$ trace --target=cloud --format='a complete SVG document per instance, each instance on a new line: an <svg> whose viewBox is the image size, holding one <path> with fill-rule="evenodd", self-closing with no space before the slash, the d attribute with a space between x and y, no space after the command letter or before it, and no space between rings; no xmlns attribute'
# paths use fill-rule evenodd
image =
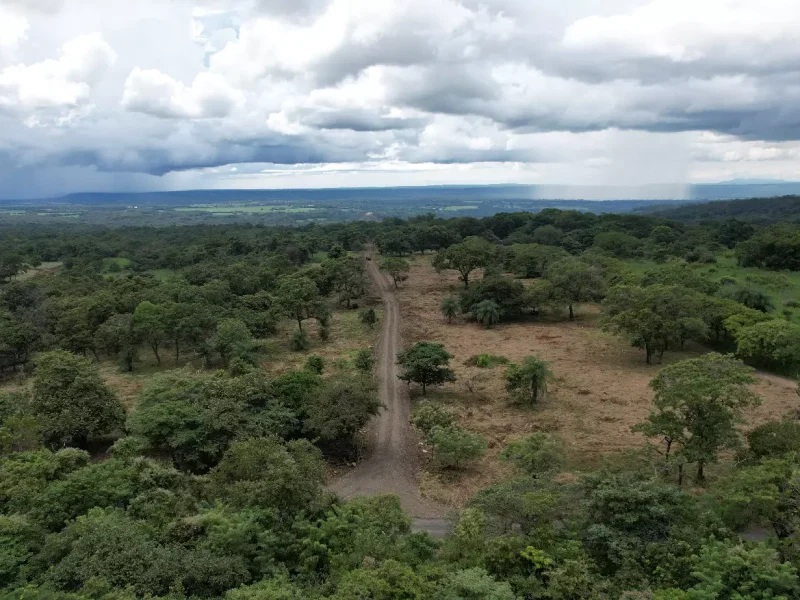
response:
<svg viewBox="0 0 800 600"><path fill-rule="evenodd" d="M59 58L45 60L30 64L19 64L8 66L0 70L0 109L19 115L37 124L41 123L42 116L46 115L55 123L62 123L65 118L81 114L90 106L92 90L116 60L117 55L98 32L75 38L63 44Z"/></svg>
<svg viewBox="0 0 800 600"><path fill-rule="evenodd" d="M604 0L574 0L568 3L530 0L142 0L0 0L0 150L11 170L49 169L73 183L78 174L115 172L145 175L125 181L178 181L179 173L202 173L202 182L232 175L223 165L236 165L238 177L256 177L247 164L282 164L293 179L348 173L397 173L400 165L441 165L436 177L452 176L456 183L463 173L552 180L661 182L662 178L708 177L733 165L761 173L767 168L800 171L800 69L800 48L793 39L800 23L800 5L794 0ZM435 170L408 168L409 177L420 177ZM87 176L89 182L105 182L102 176Z"/></svg>
<svg viewBox="0 0 800 600"><path fill-rule="evenodd" d="M131 73L125 83L122 105L126 110L138 112L162 118L204 119L225 117L244 101L240 92L231 88L221 76L211 73L199 73L190 87L155 69L143 70L137 67Z"/></svg>

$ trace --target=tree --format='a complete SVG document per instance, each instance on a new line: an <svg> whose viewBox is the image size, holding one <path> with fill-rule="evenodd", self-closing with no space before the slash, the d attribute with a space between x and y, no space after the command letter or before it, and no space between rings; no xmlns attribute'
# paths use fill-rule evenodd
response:
<svg viewBox="0 0 800 600"><path fill-rule="evenodd" d="M393 281L396 289L398 288L399 284L407 280L410 269L410 264L405 259L396 257L390 257L382 260L381 265L381 269L389 274Z"/></svg>
<svg viewBox="0 0 800 600"><path fill-rule="evenodd" d="M679 347L689 338L703 336L706 327L700 316L702 312L703 297L695 292L681 286L652 285L647 287L629 286L616 286L609 291L603 304L605 314L601 325L605 330L627 335L632 345L645 350L647 364L651 364L653 355L658 354L660 358L669 347Z"/></svg>
<svg viewBox="0 0 800 600"><path fill-rule="evenodd" d="M354 366L361 372L365 374L371 374L374 368L375 362L375 358L371 349L361 349L357 351L354 361Z"/></svg>
<svg viewBox="0 0 800 600"><path fill-rule="evenodd" d="M373 308L368 308L363 310L362 310L359 316L361 322L366 325L371 329L372 329L377 322L378 318L376 312Z"/></svg>
<svg viewBox="0 0 800 600"><path fill-rule="evenodd" d="M323 263L322 270L330 281L333 288L338 294L340 303L344 303L346 307L350 309L352 301L365 295L366 291L366 281L364 267L362 261L354 257L346 256L335 260L330 259Z"/></svg>
<svg viewBox="0 0 800 600"><path fill-rule="evenodd" d="M745 287L731 290L726 290L721 294L723 298L727 298L735 301L751 309L766 313L774 311L774 304L770 296L759 290Z"/></svg>
<svg viewBox="0 0 800 600"><path fill-rule="evenodd" d="M348 453L354 446L357 435L372 417L376 415L382 406L372 379L365 377L349 377L341 376L326 382L325 386L318 388L311 401L306 422L306 429L331 451L338 453Z"/></svg>
<svg viewBox="0 0 800 600"><path fill-rule="evenodd" d="M569 257L569 253L563 249L555 246L550 246L539 244L517 244L512 247L512 255L511 262L508 266L518 277L531 278L543 277L548 267L553 263Z"/></svg>
<svg viewBox="0 0 800 600"><path fill-rule="evenodd" d="M741 358L756 365L792 372L800 366L800 326L781 320L770 320L737 329L734 334L737 344L736 354Z"/></svg>
<svg viewBox="0 0 800 600"><path fill-rule="evenodd" d="M447 352L442 344L427 342L419 342L398 355L398 364L403 367L403 371L398 378L409 383L413 382L422 386L423 395L426 395L427 387L433 385L442 385L456 380L455 373L448 367L452 355Z"/></svg>
<svg viewBox="0 0 800 600"><path fill-rule="evenodd" d="M521 281L516 280L498 275L499 276L486 276L481 280L476 282L467 289L462 290L460 303L462 313L471 312L474 306L484 301L492 301L498 306L500 320L504 320L518 318L525 310L525 288Z"/></svg>
<svg viewBox="0 0 800 600"><path fill-rule="evenodd" d="M280 278L276 295L279 303L282 307L286 315L296 320L298 324L298 329L302 332L302 322L307 319L312 318L320 306L321 300L317 285L308 277L292 275Z"/></svg>
<svg viewBox="0 0 800 600"><path fill-rule="evenodd" d="M476 320L486 327L487 329L491 328L500 321L500 308L498 304L492 300L484 300L472 307L471 311Z"/></svg>
<svg viewBox="0 0 800 600"><path fill-rule="evenodd" d="M31 405L34 414L41 424L44 438L50 447L57 448L67 445L74 445L85 448L92 439L108 435L121 428L124 420L124 408L111 390L107 387L90 361L65 351L52 351L39 356L36 361L36 377L32 388Z"/></svg>
<svg viewBox="0 0 800 600"><path fill-rule="evenodd" d="M604 284L602 273L598 268L577 258L568 258L551 264L548 268L545 276L553 285L554 296L568 304L570 320L574 319L574 303L581 302L586 302L599 299L602 295Z"/></svg>
<svg viewBox="0 0 800 600"><path fill-rule="evenodd" d="M160 366L161 360L159 353L159 347L167 337L167 328L168 310L163 306L154 304L148 301L145 301L137 306L133 314L133 326L138 335L149 344Z"/></svg>
<svg viewBox="0 0 800 600"><path fill-rule="evenodd" d="M468 237L463 242L451 246L439 252L432 263L437 270L457 270L460 274L460 278L464 283L465 288L469 286L469 276L475 269L486 267L492 262L494 254L494 245L481 237Z"/></svg>
<svg viewBox="0 0 800 600"><path fill-rule="evenodd" d="M456 426L452 425L447 427L435 426L431 429L427 439L429 444L433 447L434 455L434 460L440 468L458 470L463 468L469 463L483 455L488 445L482 435L469 433Z"/></svg>
<svg viewBox="0 0 800 600"><path fill-rule="evenodd" d="M656 409L646 421L635 428L649 437L662 437L665 445L665 461L669 461L673 447L677 444L679 457L686 462L697 464L697 481L703 481L705 465L716 462L720 450L740 447L740 437L736 426L743 422L742 416L744 409L759 405L762 400L747 387L756 381L749 368L733 358L715 353L710 353L699 358L682 361L663 368L650 384L654 392L654 402Z"/></svg>
<svg viewBox="0 0 800 600"><path fill-rule="evenodd" d="M458 300L455 297L449 296L443 299L440 306L441 311L443 316L448 319L448 324L452 324L452 318L459 314L460 308Z"/></svg>
<svg viewBox="0 0 800 600"><path fill-rule="evenodd" d="M132 314L116 314L104 322L98 329L95 335L97 345L109 355L118 357L122 368L130 373L138 356L139 342L138 332L134 329Z"/></svg>
<svg viewBox="0 0 800 600"><path fill-rule="evenodd" d="M503 450L500 455L501 460L510 462L526 474L536 478L554 473L561 467L565 459L565 453L562 441L542 432L533 434L521 439L510 442Z"/></svg>
<svg viewBox="0 0 800 600"><path fill-rule="evenodd" d="M506 388L514 398L523 399L531 404L536 403L540 397L546 396L547 390L547 381L553 377L548 363L534 356L528 356L523 361L522 365L510 364L506 372Z"/></svg>
<svg viewBox="0 0 800 600"><path fill-rule="evenodd" d="M0 282L4 282L14 277L21 272L25 272L28 268L22 256L13 252L7 251L0 254Z"/></svg>
<svg viewBox="0 0 800 600"><path fill-rule="evenodd" d="M227 318L220 321L217 325L215 334L210 341L210 345L220 356L225 366L229 364L232 358L236 358L251 363L255 362L255 343L250 332L245 323L238 319Z"/></svg>
<svg viewBox="0 0 800 600"><path fill-rule="evenodd" d="M320 375L324 372L325 363L324 359L320 356L316 355L311 355L306 359L305 369Z"/></svg>

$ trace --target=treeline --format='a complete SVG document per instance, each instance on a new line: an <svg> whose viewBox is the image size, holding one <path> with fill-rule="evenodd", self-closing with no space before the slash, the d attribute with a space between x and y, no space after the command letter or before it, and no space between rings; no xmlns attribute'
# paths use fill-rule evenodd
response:
<svg viewBox="0 0 800 600"><path fill-rule="evenodd" d="M759 198L701 203L691 203L683 204L677 207L659 206L639 210L670 219L689 222L698 222L733 218L762 225L784 222L800 223L800 196L783 196L771 198Z"/></svg>

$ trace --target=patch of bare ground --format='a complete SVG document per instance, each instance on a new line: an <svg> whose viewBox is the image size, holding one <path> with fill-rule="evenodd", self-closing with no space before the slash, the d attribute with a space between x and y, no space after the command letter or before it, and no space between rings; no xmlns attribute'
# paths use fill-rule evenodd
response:
<svg viewBox="0 0 800 600"><path fill-rule="evenodd" d="M489 445L488 453L461 477L448 478L429 470L421 475L422 494L451 506L460 506L478 490L509 475L508 467L498 460L498 454L510 440L538 431L561 435L567 448L570 468L579 470L596 466L610 453L641 447L644 441L642 435L631 432L631 427L645 418L651 410L653 398L648 384L658 371L659 365L647 366L642 352L629 346L625 340L599 331L599 309L595 306L580 306L576 322L536 320L502 325L489 330L459 318L449 325L438 310L443 297L457 294L464 287L454 272L436 273L430 265L430 257L415 257L408 281L398 293L403 325L402 337L408 343L425 340L443 343L454 358L451 362L459 381L429 394L432 399L445 403L455 411L463 428L486 435ZM556 379L551 383L548 396L532 409L510 405L504 386L504 368L484 369L464 365L470 356L483 353L502 355L516 362L529 355L536 355L550 363ZM749 412L749 427L795 412L800 404L795 391L797 383L788 379L759 373L759 381L753 388L764 400L764 405ZM703 350L699 347L665 355L664 364L699 355Z"/></svg>

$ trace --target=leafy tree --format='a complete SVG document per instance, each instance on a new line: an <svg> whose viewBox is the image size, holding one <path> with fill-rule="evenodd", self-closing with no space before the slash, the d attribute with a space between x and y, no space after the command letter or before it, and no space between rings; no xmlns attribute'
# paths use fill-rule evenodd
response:
<svg viewBox="0 0 800 600"><path fill-rule="evenodd" d="M757 310L764 313L770 312L774 310L774 305L771 298L765 293L753 288L740 288L731 290L724 290L721 296L735 301L751 309Z"/></svg>
<svg viewBox="0 0 800 600"><path fill-rule="evenodd" d="M740 264L745 267L760 267L778 271L783 270L800 271L800 227L786 223L782 223L764 229L758 232L749 239L736 246L736 254Z"/></svg>
<svg viewBox="0 0 800 600"><path fill-rule="evenodd" d="M718 283L702 275L684 263L669 263L671 264L661 265L646 271L642 278L641 283L644 287L655 285L682 286L701 293L710 295L715 293L719 287Z"/></svg>
<svg viewBox="0 0 800 600"><path fill-rule="evenodd" d="M324 475L324 464L319 450L306 440L295 440L283 444L275 438L252 438L235 442L228 448L219 463L209 474L210 484L215 496L235 507L244 509L253 507L274 508L290 515L306 508L320 493Z"/></svg>
<svg viewBox="0 0 800 600"><path fill-rule="evenodd" d="M471 311L476 320L487 328L491 328L500 321L500 308L498 304L492 300L483 300L471 308Z"/></svg>
<svg viewBox="0 0 800 600"><path fill-rule="evenodd" d="M634 347L645 349L647 363L651 364L653 355L657 353L661 357L666 350L674 346L679 348L685 340L704 334L705 328L703 321L698 315L702 314L702 296L681 286L652 285L647 287L629 286L617 286L609 290L603 305L605 313L602 326L607 331L626 334Z"/></svg>
<svg viewBox="0 0 800 600"><path fill-rule="evenodd" d="M365 374L371 374L375 365L375 358L371 349L361 349L357 351L354 361L354 366L361 372Z"/></svg>
<svg viewBox="0 0 800 600"><path fill-rule="evenodd" d="M553 377L548 363L534 356L528 356L523 361L522 365L510 364L506 372L506 388L512 396L531 404L536 403L540 397L546 396L547 390L547 381Z"/></svg>
<svg viewBox="0 0 800 600"><path fill-rule="evenodd" d="M525 306L525 289L522 282L501 276L487 276L475 283L469 288L462 291L461 298L461 309L463 313L470 313L475 305L485 301L492 301L498 306L500 320L516 318L524 312Z"/></svg>
<svg viewBox="0 0 800 600"><path fill-rule="evenodd" d="M447 428L455 424L455 418L451 411L440 405L426 401L417 405L414 410L412 416L412 423L427 437L435 427L442 427Z"/></svg>
<svg viewBox="0 0 800 600"><path fill-rule="evenodd" d="M217 324L216 331L210 342L211 346L220 356L224 365L228 365L232 359L236 358L248 363L255 363L255 343L245 323L238 319L227 318L222 320Z"/></svg>
<svg viewBox="0 0 800 600"><path fill-rule="evenodd" d="M563 231L552 225L544 225L535 229L532 234L532 240L534 243L548 246L557 246L563 238Z"/></svg>
<svg viewBox="0 0 800 600"><path fill-rule="evenodd" d="M649 437L662 436L665 446L664 459L669 461L673 446L678 445L678 454L685 462L697 464L697 479L702 482L706 464L717 462L719 450L730 448L737 448L740 444L739 434L736 426L743 422L742 415L744 409L760 404L761 400L747 386L755 382L750 369L735 359L715 353L710 353L699 358L682 361L663 368L651 383L656 411L636 428Z"/></svg>
<svg viewBox="0 0 800 600"><path fill-rule="evenodd" d="M637 238L623 232L615 231L598 233L594 238L593 244L595 248L611 256L622 259L630 259L641 255L642 242Z"/></svg>
<svg viewBox="0 0 800 600"><path fill-rule="evenodd" d="M42 338L32 323L0 308L0 371L10 367L15 368L20 365L25 365L29 360L32 352L36 349Z"/></svg>
<svg viewBox="0 0 800 600"><path fill-rule="evenodd" d="M410 264L404 259L396 257L390 257L382 260L381 265L381 269L389 274L393 281L396 289L398 288L399 284L407 280L410 269Z"/></svg>
<svg viewBox="0 0 800 600"><path fill-rule="evenodd" d="M360 321L371 329L377 323L378 319L376 312L373 307L362 310L359 316Z"/></svg>
<svg viewBox="0 0 800 600"><path fill-rule="evenodd" d="M154 304L148 301L145 301L137 306L133 314L133 326L138 335L149 344L156 358L158 364L161 364L161 359L159 353L159 347L167 339L167 327L168 311L164 306Z"/></svg>
<svg viewBox="0 0 800 600"><path fill-rule="evenodd" d="M407 232L400 230L394 230L384 233L376 239L376 244L380 253L384 255L389 255L401 257L407 254L411 254L413 250L410 237Z"/></svg>
<svg viewBox="0 0 800 600"><path fill-rule="evenodd" d="M765 458L779 458L791 453L800 452L800 422L786 419L780 421L771 421L758 426L747 434L748 445L750 453L758 460Z"/></svg>
<svg viewBox="0 0 800 600"><path fill-rule="evenodd" d="M25 263L24 258L20 255L10 251L6 251L0 254L0 282L8 281L20 273L27 271L28 267Z"/></svg>
<svg viewBox="0 0 800 600"><path fill-rule="evenodd" d="M567 258L549 265L545 277L553 284L554 297L567 303L569 308L569 318L574 320L574 304L578 302L585 302L599 299L603 291L604 283L601 271L596 267L576 258Z"/></svg>
<svg viewBox="0 0 800 600"><path fill-rule="evenodd" d="M539 244L517 244L512 247L512 256L510 264L507 265L517 276L527 278L534 278L543 276L550 264L568 257L569 253L558 247Z"/></svg>
<svg viewBox="0 0 800 600"><path fill-rule="evenodd" d="M325 386L318 388L311 401L305 426L309 432L328 448L334 451L348 452L354 445L357 436L370 419L377 414L382 406L373 382L364 376L356 378L341 376L327 382Z"/></svg>
<svg viewBox="0 0 800 600"><path fill-rule="evenodd" d="M492 262L494 255L494 245L484 239L477 237L468 237L463 242L451 246L439 252L432 263L437 270L457 270L460 274L460 278L464 283L465 288L469 286L469 277L474 270L488 266Z"/></svg>
<svg viewBox="0 0 800 600"><path fill-rule="evenodd" d="M95 335L97 345L109 355L118 357L121 365L128 372L133 371L133 365L138 355L138 335L133 326L133 317L129 314L116 314L111 317L100 326Z"/></svg>
<svg viewBox="0 0 800 600"><path fill-rule="evenodd" d="M124 419L124 409L119 401L103 381L90 361L65 351L52 351L38 356L36 363L36 377L32 388L31 407L33 413L41 424L44 437L49 446L56 448L66 445L87 446L90 440L111 434L122 426Z"/></svg>
<svg viewBox="0 0 800 600"><path fill-rule="evenodd" d="M442 344L427 342L418 342L398 355L398 363L404 370L398 377L409 384L413 382L422 386L423 395L426 395L427 387L433 385L442 385L456 380L454 372L448 367L452 355L447 352Z"/></svg>
<svg viewBox="0 0 800 600"><path fill-rule="evenodd" d="M452 324L452 319L459 314L460 310L459 302L455 297L447 296L442 301L440 305L440 309L443 316L448 319L448 324Z"/></svg>
<svg viewBox="0 0 800 600"><path fill-rule="evenodd" d="M783 320L769 320L736 329L734 334L737 344L736 354L743 359L754 364L791 372L800 367L800 327Z"/></svg>
<svg viewBox="0 0 800 600"><path fill-rule="evenodd" d="M444 427L440 426L434 426L428 436L428 443L433 447L434 455L434 460L440 468L459 470L485 453L487 444L482 435L469 433L455 426Z"/></svg>
<svg viewBox="0 0 800 600"><path fill-rule="evenodd" d="M354 257L347 257L325 261L322 268L331 283L333 290L338 292L339 302L350 308L352 301L366 295L366 280L364 268L362 261Z"/></svg>
<svg viewBox="0 0 800 600"><path fill-rule="evenodd" d="M536 478L554 473L561 467L565 459L565 454L562 441L545 433L535 433L524 438L510 442L503 450L500 455L501 460L510 462L526 474Z"/></svg>
<svg viewBox="0 0 800 600"><path fill-rule="evenodd" d="M302 321L311 318L320 307L321 300L317 286L310 278L299 276L284 276L279 281L276 296L286 315L296 320L298 324L298 329L302 331Z"/></svg>

